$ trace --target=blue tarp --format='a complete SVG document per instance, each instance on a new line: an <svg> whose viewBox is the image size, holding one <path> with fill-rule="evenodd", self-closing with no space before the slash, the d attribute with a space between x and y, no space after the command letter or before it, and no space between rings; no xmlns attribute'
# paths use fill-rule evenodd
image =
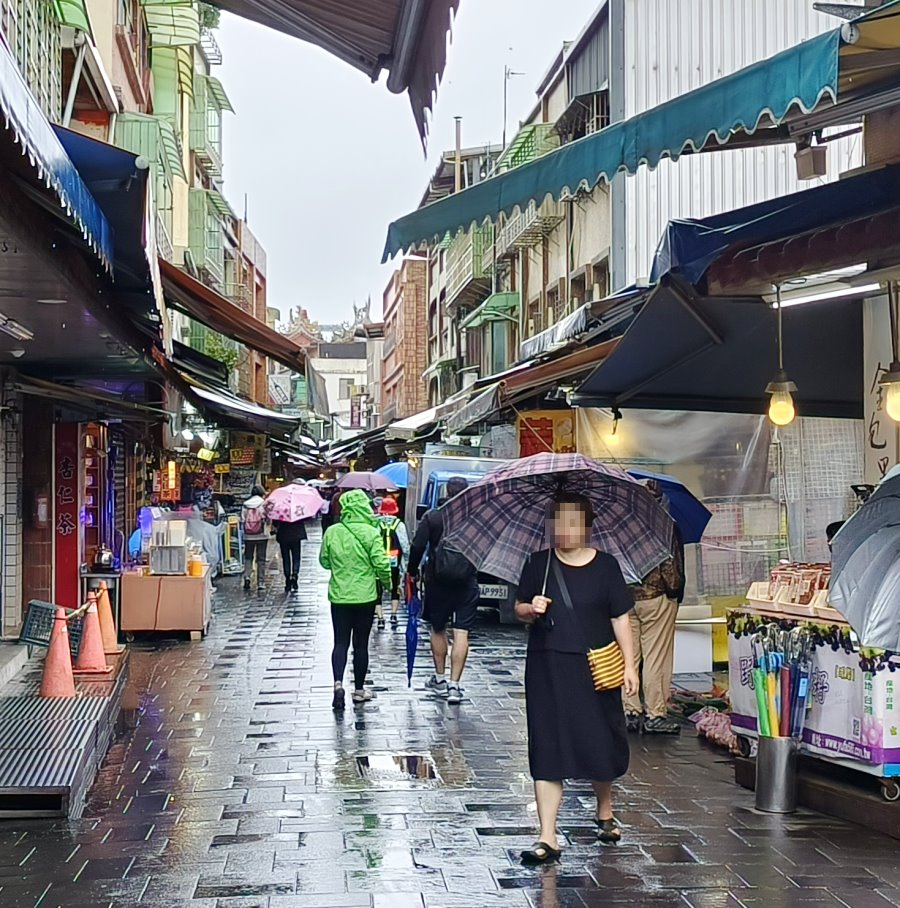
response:
<svg viewBox="0 0 900 908"><path fill-rule="evenodd" d="M662 158L676 159L687 149L699 150L712 138L724 144L735 131L753 132L765 116L779 123L792 108L810 112L825 97L837 98L841 32L837 29L807 41L647 111L570 144L522 166L482 182L411 213L390 225L383 260L422 243L436 241L445 235L526 206L531 201L541 204L548 195L556 198L583 187L591 190L600 180L610 181L618 172L634 173L643 163L654 168Z"/></svg>
<svg viewBox="0 0 900 908"><path fill-rule="evenodd" d="M6 129L28 157L37 177L43 186L53 191L66 215L81 233L84 240L108 269L112 268L113 250L112 232L107 221L26 84L6 44L0 39L0 130Z"/></svg>

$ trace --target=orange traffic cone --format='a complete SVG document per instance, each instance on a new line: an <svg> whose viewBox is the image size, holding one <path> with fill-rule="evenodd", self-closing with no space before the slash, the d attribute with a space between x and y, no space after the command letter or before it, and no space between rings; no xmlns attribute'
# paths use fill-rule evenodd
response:
<svg viewBox="0 0 900 908"><path fill-rule="evenodd" d="M80 649L74 668L76 673L95 674L109 674L113 668L106 665L102 635L98 614L96 594L92 592L88 594L89 604L84 620Z"/></svg>
<svg viewBox="0 0 900 908"><path fill-rule="evenodd" d="M110 600L107 584L105 580L100 580L97 593L98 613L105 655L115 655L121 653L123 649L118 643L118 637Z"/></svg>
<svg viewBox="0 0 900 908"><path fill-rule="evenodd" d="M65 609L58 607L55 613L48 652L45 659L40 694L44 698L71 698L76 696L74 682L68 629Z"/></svg>

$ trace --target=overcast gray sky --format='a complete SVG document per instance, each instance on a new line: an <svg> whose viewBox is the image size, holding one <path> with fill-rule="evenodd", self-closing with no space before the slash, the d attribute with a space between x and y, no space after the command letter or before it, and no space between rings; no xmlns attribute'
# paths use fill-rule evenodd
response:
<svg viewBox="0 0 900 908"><path fill-rule="evenodd" d="M352 316L351 306L372 294L372 316L380 314L382 292L393 266L379 264L388 223L416 206L443 150L454 147L454 116L462 116L464 147L501 141L504 65L525 74L509 80L510 135L535 102L535 89L564 40L575 38L600 3L595 0L462 0L432 128L427 162L423 156L407 98L390 94L383 84L372 85L365 75L314 47L224 13L218 37L226 60L218 73L235 107L236 116L227 115L225 138L225 191L236 211L242 212L245 192L249 199L249 224L268 252L269 303L285 312L302 304L321 323L339 322Z"/></svg>

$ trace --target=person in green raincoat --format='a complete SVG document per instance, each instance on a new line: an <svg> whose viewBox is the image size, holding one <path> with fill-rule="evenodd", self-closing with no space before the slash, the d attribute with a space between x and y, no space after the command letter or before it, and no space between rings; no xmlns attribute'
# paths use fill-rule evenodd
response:
<svg viewBox="0 0 900 908"><path fill-rule="evenodd" d="M362 490L351 490L341 496L340 521L328 528L324 535L319 558L321 566L330 572L329 597L334 635L332 663L334 681L333 710L344 710L345 698L343 683L351 640L353 645L354 703L360 704L372 699L372 694L363 687L369 664L368 646L379 594L379 583L388 588L391 583L391 566L385 550L384 541L367 495Z"/></svg>

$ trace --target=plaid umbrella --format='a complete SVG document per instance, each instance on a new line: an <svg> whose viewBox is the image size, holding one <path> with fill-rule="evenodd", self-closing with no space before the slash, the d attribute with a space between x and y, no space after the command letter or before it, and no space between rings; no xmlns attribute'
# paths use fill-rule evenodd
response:
<svg viewBox="0 0 900 908"><path fill-rule="evenodd" d="M479 570L517 584L528 555L548 547L546 536L546 511L560 493L578 493L591 500L596 517L592 530L592 545L616 557L628 582L638 582L670 555L674 523L652 494L623 470L573 454L539 454L501 466L442 507L447 545L463 554Z"/></svg>

